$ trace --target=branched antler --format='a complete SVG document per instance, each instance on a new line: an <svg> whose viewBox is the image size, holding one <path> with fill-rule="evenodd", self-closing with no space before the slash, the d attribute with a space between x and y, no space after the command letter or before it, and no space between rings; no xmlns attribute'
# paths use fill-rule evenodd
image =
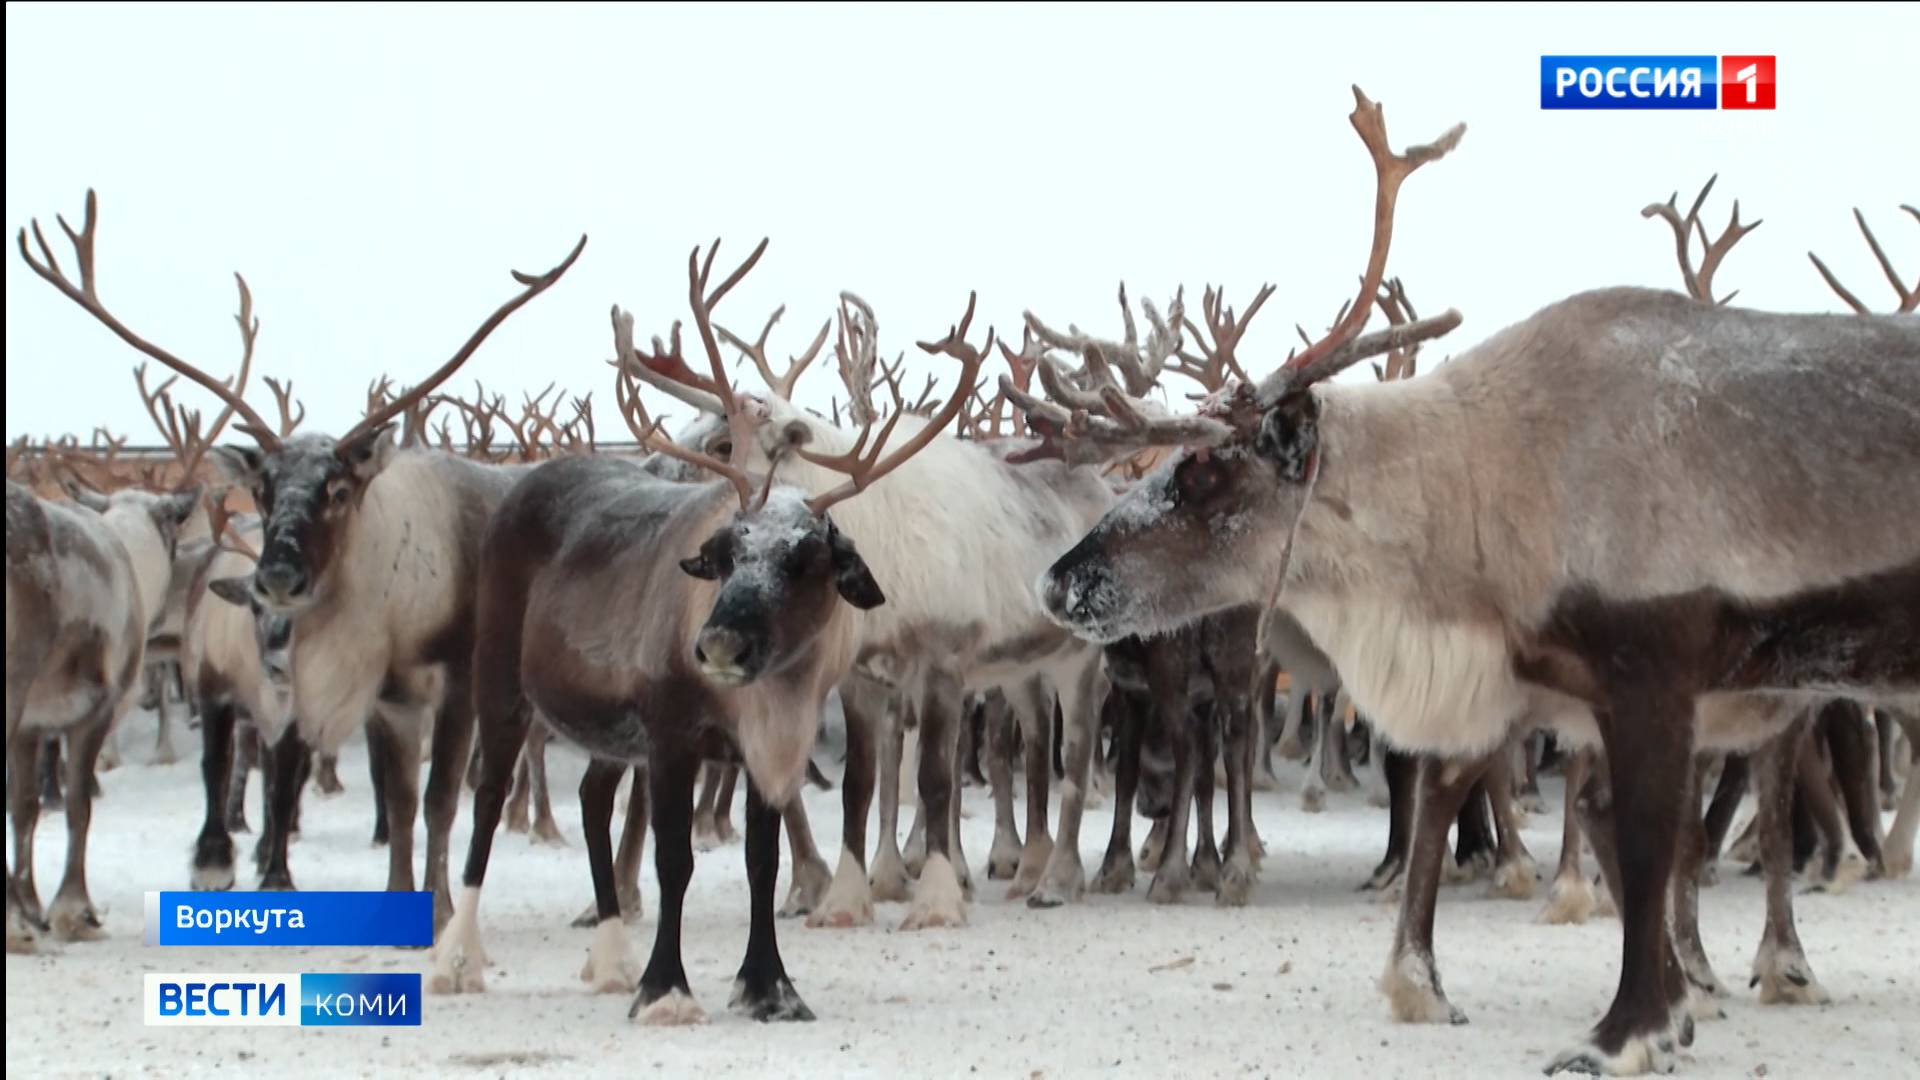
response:
<svg viewBox="0 0 1920 1080"><path fill-rule="evenodd" d="M1402 281L1397 277L1385 282L1376 298L1376 303L1392 327L1401 327L1418 320L1418 315L1407 295ZM1384 369L1378 364L1372 365L1377 381L1389 381L1410 378L1416 374L1419 343L1415 342L1389 351Z"/></svg>
<svg viewBox="0 0 1920 1080"><path fill-rule="evenodd" d="M777 376L773 373L766 351L767 341L772 330L784 313L784 305L775 310L769 318L756 341L751 346L722 326L715 327L720 338L752 361L770 391L780 399L790 401L798 380L817 357L833 324L832 319L824 323L807 349L797 357L790 358L786 371Z"/></svg>
<svg viewBox="0 0 1920 1080"><path fill-rule="evenodd" d="M1735 200L1729 224L1718 238L1710 240L1699 217L1700 210L1717 180L1716 173L1703 187L1683 219L1677 208L1677 190L1665 204L1649 204L1641 212L1643 218L1659 217L1667 223L1675 235L1677 257L1686 290L1693 298L1707 303L1725 305L1738 294L1739 289L1717 300L1713 297L1713 276L1726 256L1741 239L1763 223L1759 219L1743 227L1739 220L1739 202ZM1697 269L1691 262L1691 240L1697 234L1703 249L1702 259Z"/></svg>
<svg viewBox="0 0 1920 1080"><path fill-rule="evenodd" d="M1856 207L1853 212L1857 223L1885 276L1899 298L1897 313L1914 313L1920 306L1920 280L1909 288L1903 281L1871 230L1862 212ZM1870 309L1839 282L1837 278L1813 252L1809 251L1807 255L1823 279L1853 311L1859 314L1871 314ZM1920 222L1920 211L1914 205L1902 205L1901 209Z"/></svg>
<svg viewBox="0 0 1920 1080"><path fill-rule="evenodd" d="M1225 303L1225 288L1207 287L1203 294L1203 316L1206 321L1206 336L1202 338L1201 329L1189 320L1185 321L1189 332L1203 353L1203 359L1182 351L1174 370L1200 384L1205 396L1215 394L1227 387L1229 376L1247 385L1253 382L1235 358L1235 349L1252 319L1276 290L1271 284L1262 286L1243 316L1236 317L1234 310Z"/></svg>
<svg viewBox="0 0 1920 1080"><path fill-rule="evenodd" d="M276 429L278 435L283 440L291 436L306 416L306 408L303 403L295 401L292 397L293 384L291 378L283 382L269 376L264 379L275 399L279 419Z"/></svg>

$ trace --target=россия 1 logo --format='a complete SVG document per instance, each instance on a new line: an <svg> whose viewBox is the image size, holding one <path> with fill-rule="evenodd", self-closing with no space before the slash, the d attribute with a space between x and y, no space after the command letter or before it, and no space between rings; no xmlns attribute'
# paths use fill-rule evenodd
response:
<svg viewBox="0 0 1920 1080"><path fill-rule="evenodd" d="M1772 55L1683 55L1643 56L1542 55L1540 75L1540 108L1554 110L1772 110L1776 108L1776 57Z"/></svg>

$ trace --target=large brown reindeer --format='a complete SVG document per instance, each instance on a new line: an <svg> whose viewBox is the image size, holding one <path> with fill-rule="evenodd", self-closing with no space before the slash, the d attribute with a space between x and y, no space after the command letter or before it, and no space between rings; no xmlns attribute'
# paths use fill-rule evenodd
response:
<svg viewBox="0 0 1920 1080"><path fill-rule="evenodd" d="M601 456L564 459L537 467L506 499L485 532L475 674L485 772L476 797L474 831L457 918L436 948L431 986L438 991L476 990L484 984L477 907L513 757L535 708L557 732L595 756L582 785L583 817L601 919L583 978L602 991L628 988L633 980L605 828L619 776L629 762L647 759L661 896L655 944L631 1012L657 1024L699 1020L681 957L679 924L693 860L689 822L693 787L702 760L739 756L749 780L745 845L753 924L730 1006L758 1019L811 1019L781 963L773 922L780 814L803 779L826 697L852 667L864 636L863 615L886 600L850 537L828 515L921 451L958 410L963 395L953 394L946 416L892 446L898 418L863 433L850 453L818 458L846 480L817 497L749 475L741 464L769 410L729 387L711 313L765 251L765 241L730 275L710 285L717 245L689 257L689 304L711 374L695 374L674 344L643 356L631 344L631 320L614 310L620 405L640 443L720 478L700 485L661 479L635 463ZM642 369L650 380L716 400L734 450L729 462L664 439L639 400ZM961 387L970 387L982 356L965 342L972 303L945 341L921 347L961 359Z"/></svg>
<svg viewBox="0 0 1920 1080"><path fill-rule="evenodd" d="M1674 1039L1686 1032L1685 985L1667 935L1666 896L1692 772L1695 700L1705 690L1913 692L1920 677L1900 668L1920 651L1888 607L1920 564L1913 518L1920 479L1920 325L1900 318L1769 315L1641 289L1610 289L1562 300L1421 378L1366 387L1325 381L1381 344L1381 335L1361 335L1365 305L1272 376L1177 430L1141 430L1137 441L1179 442L1187 448L1052 568L1041 585L1049 609L1066 624L1097 639L1164 628L1249 599L1286 607L1333 660L1356 702L1397 745L1470 762L1501 745L1520 716L1548 716L1605 744L1625 922L1622 976L1612 1007L1594 1031L1550 1067L1632 1072L1670 1066ZM1374 244L1361 297L1371 296L1383 274L1397 189L1411 171L1450 149L1456 136L1394 155L1378 108L1356 91L1354 121L1379 171ZM1752 664L1741 678L1702 679L1701 652L1666 647L1676 633L1721 646L1743 631L1762 639L1772 662ZM1701 589L1732 615L1660 630ZM1456 785L1473 771L1449 764L1423 769L1422 784ZM1589 693L1574 697L1563 669L1585 672ZM1620 651L1617 663L1595 664L1595 640ZM1857 584L1879 575L1880 596Z"/></svg>
<svg viewBox="0 0 1920 1080"><path fill-rule="evenodd" d="M60 221L73 246L80 277L76 284L61 268L35 222L38 258L21 232L20 251L33 270L128 344L209 392L235 411L256 446L223 446L214 451L216 463L250 492L264 519L260 559L252 578L254 594L266 609L295 619L294 729L273 751L275 820L289 821L306 746L331 754L377 707L390 728L408 729L437 704L432 770L426 795L428 824L426 883L435 894L436 926L452 914L447 885L447 843L471 739L469 681L478 538L488 513L511 481L511 475L447 455L397 448L392 423L454 374L505 319L560 279L584 248L585 236L562 263L540 276L514 273L523 290L493 312L452 356L428 377L336 438L310 433L283 439L232 387L130 330L97 297L94 267L95 196L89 191L83 225L77 232ZM417 736L391 739L392 776L387 786L391 825L389 888L413 889L412 826L417 808ZM291 888L281 832L263 883L268 888Z"/></svg>

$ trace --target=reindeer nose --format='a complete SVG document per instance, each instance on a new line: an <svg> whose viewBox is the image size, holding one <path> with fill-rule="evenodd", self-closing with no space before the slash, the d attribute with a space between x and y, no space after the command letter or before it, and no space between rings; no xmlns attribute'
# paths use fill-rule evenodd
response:
<svg viewBox="0 0 1920 1080"><path fill-rule="evenodd" d="M694 652L704 674L716 681L724 684L737 685L751 680L757 673L755 667L758 650L753 640L734 630L715 627L704 630L697 640Z"/></svg>
<svg viewBox="0 0 1920 1080"><path fill-rule="evenodd" d="M259 566L254 575L254 587L261 600L270 606L281 605L304 598L309 588L310 580L304 568L290 562Z"/></svg>
<svg viewBox="0 0 1920 1080"><path fill-rule="evenodd" d="M1068 607L1071 601L1073 590L1068 580L1069 575L1050 572L1042 575L1039 585L1040 598L1046 610L1057 618L1067 618L1070 614Z"/></svg>

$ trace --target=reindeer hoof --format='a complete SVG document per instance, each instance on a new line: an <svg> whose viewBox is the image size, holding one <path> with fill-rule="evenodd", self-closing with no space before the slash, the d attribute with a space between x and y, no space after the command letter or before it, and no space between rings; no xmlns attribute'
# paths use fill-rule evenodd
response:
<svg viewBox="0 0 1920 1080"><path fill-rule="evenodd" d="M1021 858L1022 850L1019 842L1003 833L997 836L989 855L988 872L988 880L1010 880L1016 876Z"/></svg>
<svg viewBox="0 0 1920 1080"><path fill-rule="evenodd" d="M1169 870L1177 862L1171 860L1163 863L1150 884L1147 895L1149 902L1159 904L1176 904L1182 902L1185 893L1191 885L1190 873L1183 859L1178 861L1178 870Z"/></svg>
<svg viewBox="0 0 1920 1080"><path fill-rule="evenodd" d="M1226 907L1243 907L1249 903L1258 877L1249 861L1236 857L1228 860L1222 868L1216 894L1216 905Z"/></svg>
<svg viewBox="0 0 1920 1080"><path fill-rule="evenodd" d="M1130 892L1136 884L1136 867L1130 852L1124 849L1108 856L1092 883L1092 889L1098 893L1112 895Z"/></svg>
<svg viewBox="0 0 1920 1080"><path fill-rule="evenodd" d="M1546 905L1540 914L1539 921L1551 925L1582 924L1595 913L1597 904L1593 888L1583 876L1563 875L1555 879Z"/></svg>
<svg viewBox="0 0 1920 1080"><path fill-rule="evenodd" d="M1390 960L1377 985L1388 999L1393 1018L1401 1023L1414 1023L1463 1025L1468 1023L1468 1016L1446 998L1430 959L1422 955L1406 954Z"/></svg>
<svg viewBox="0 0 1920 1080"><path fill-rule="evenodd" d="M792 880L789 893L778 914L782 919L807 915L819 906L831 883L832 875L824 861L816 857L797 864L793 867Z"/></svg>
<svg viewBox="0 0 1920 1080"><path fill-rule="evenodd" d="M1537 869L1531 859L1519 858L1497 867L1488 895L1495 897L1525 901L1534 897L1538 876Z"/></svg>
<svg viewBox="0 0 1920 1080"><path fill-rule="evenodd" d="M598 924L586 963L579 977L597 993L633 993L638 985L640 971L631 951L623 920L609 917Z"/></svg>
<svg viewBox="0 0 1920 1080"><path fill-rule="evenodd" d="M56 898L47 915L47 924L55 938L64 941L85 941L102 940L107 936L98 913L88 899L81 897L74 899Z"/></svg>
<svg viewBox="0 0 1920 1080"><path fill-rule="evenodd" d="M956 871L945 856L936 855L929 858L914 892L913 904L900 928L907 931L967 925L967 919L964 899Z"/></svg>
<svg viewBox="0 0 1920 1080"><path fill-rule="evenodd" d="M1802 949L1796 946L1783 947L1763 944L1755 959L1750 985L1758 988L1758 999L1764 1005L1823 1005L1831 1002L1830 996L1814 975Z"/></svg>
<svg viewBox="0 0 1920 1080"><path fill-rule="evenodd" d="M1308 813L1320 813L1325 810L1327 793L1325 789L1320 787L1310 787L1303 790L1301 796L1301 809Z"/></svg>
<svg viewBox="0 0 1920 1080"><path fill-rule="evenodd" d="M629 1019L637 1018L645 1026L688 1026L706 1022L706 1014L689 992L677 988L663 993L651 993L643 986L630 1010Z"/></svg>
<svg viewBox="0 0 1920 1080"><path fill-rule="evenodd" d="M1548 1076L1566 1072L1591 1075L1623 1076L1672 1073L1675 1068L1675 1038L1670 1032L1657 1035L1640 1035L1629 1037L1617 1052L1605 1051L1590 1039L1557 1055L1543 1070Z"/></svg>
<svg viewBox="0 0 1920 1080"><path fill-rule="evenodd" d="M762 1022L812 1022L816 1017L798 995L788 978L782 975L767 986L753 987L744 979L736 979L728 1010Z"/></svg>
<svg viewBox="0 0 1920 1080"><path fill-rule="evenodd" d="M31 955L39 951L39 931L23 910L10 907L7 911L4 948L7 954Z"/></svg>
<svg viewBox="0 0 1920 1080"><path fill-rule="evenodd" d="M885 851L876 857L869 876L869 883L874 900L882 902L905 902L912 898L912 883L902 859L897 851Z"/></svg>

